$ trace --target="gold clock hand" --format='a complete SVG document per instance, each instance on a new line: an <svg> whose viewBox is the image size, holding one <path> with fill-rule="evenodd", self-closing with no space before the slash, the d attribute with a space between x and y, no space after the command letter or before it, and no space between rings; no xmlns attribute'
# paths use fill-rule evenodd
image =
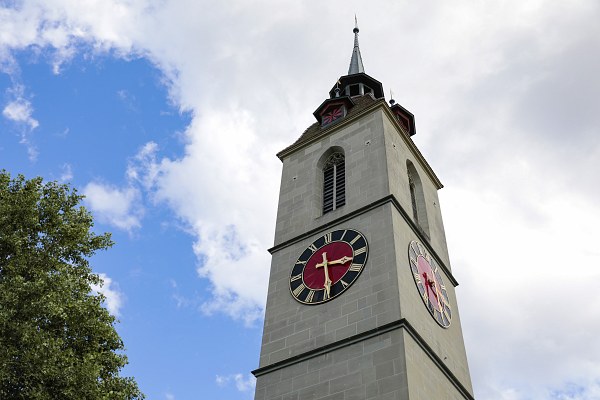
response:
<svg viewBox="0 0 600 400"><path fill-rule="evenodd" d="M448 305L447 301L446 303L446 299L443 295L443 294L439 288L438 290L438 285L436 285L436 290L438 298L438 302L439 301L443 311L443 305Z"/></svg>
<svg viewBox="0 0 600 400"><path fill-rule="evenodd" d="M424 276L426 284L426 290L428 299L430 299L429 292L430 291L435 298L439 309L439 300L436 292L434 289L436 285L434 280L430 278L429 277L427 273L424 273ZM433 307L433 302L432 305Z"/></svg>
<svg viewBox="0 0 600 400"><path fill-rule="evenodd" d="M324 285L326 292L327 298L331 297L330 296L331 281L328 272L328 261L326 256L326 252L322 253L323 258L323 262L315 265L316 268L322 267L324 268L325 276L325 280Z"/></svg>
<svg viewBox="0 0 600 400"><path fill-rule="evenodd" d="M350 257L344 256L339 259L331 261L328 261L328 265L334 265L336 264L341 265L346 263L347 262L352 260L352 258Z"/></svg>
<svg viewBox="0 0 600 400"><path fill-rule="evenodd" d="M438 309L442 314L443 310L442 301L440 300L441 294L442 293L438 290L438 286L437 283L434 279L429 279L428 282L430 286L432 289L433 294L436 299L437 305L438 305Z"/></svg>

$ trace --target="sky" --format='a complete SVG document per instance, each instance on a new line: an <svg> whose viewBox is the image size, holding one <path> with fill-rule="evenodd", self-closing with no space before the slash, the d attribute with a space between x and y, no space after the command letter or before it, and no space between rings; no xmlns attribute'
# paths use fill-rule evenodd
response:
<svg viewBox="0 0 600 400"><path fill-rule="evenodd" d="M272 247L281 165L275 154L296 140L314 120L312 112L325 100L332 85L347 71L353 44L354 14L358 15L361 51L366 72L383 83L385 92L415 115L417 132L413 139L445 186L439 193L453 270L475 397L482 400L600 400L600 252L598 228L600 224L600 77L600 3L595 0L420 1L384 0L368 4L355 0L309 1L95 0L0 0L0 166L11 173L68 183L86 197L83 204L94 213L97 232L111 231L116 245L92 258L93 269L105 279L106 306L120 321L117 326L130 361L123 374L134 376L149 399L170 400L205 399L253 399L255 382L250 373L258 364L270 258L266 249Z"/></svg>

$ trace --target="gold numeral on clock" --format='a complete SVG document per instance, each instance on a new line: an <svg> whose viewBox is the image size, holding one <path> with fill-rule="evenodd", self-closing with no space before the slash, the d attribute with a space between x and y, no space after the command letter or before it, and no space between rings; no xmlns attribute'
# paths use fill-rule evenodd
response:
<svg viewBox="0 0 600 400"><path fill-rule="evenodd" d="M349 243L352 245L362 237L359 235L358 235L354 237Z"/></svg>
<svg viewBox="0 0 600 400"><path fill-rule="evenodd" d="M419 274L417 273L413 273L415 281L418 283L421 283L421 278Z"/></svg>
<svg viewBox="0 0 600 400"><path fill-rule="evenodd" d="M420 253L418 245L413 241L410 246L413 252L418 255Z"/></svg>
<svg viewBox="0 0 600 400"><path fill-rule="evenodd" d="M366 252L366 247L366 246L359 249L354 251L354 256L357 256L358 255Z"/></svg>
<svg viewBox="0 0 600 400"><path fill-rule="evenodd" d="M300 294L306 287L302 282L297 288L293 290L294 297L295 295L297 298Z"/></svg>
<svg viewBox="0 0 600 400"><path fill-rule="evenodd" d="M323 291L323 299L326 300L330 298L330 292L328 292L325 288Z"/></svg>
<svg viewBox="0 0 600 400"><path fill-rule="evenodd" d="M313 299L315 292L314 290L310 290L307 296L305 301L308 302L312 302L313 300Z"/></svg>
<svg viewBox="0 0 600 400"><path fill-rule="evenodd" d="M312 244L308 247L313 253L317 251L317 247L313 244Z"/></svg>
<svg viewBox="0 0 600 400"><path fill-rule="evenodd" d="M433 304L428 298L427 303L427 305L431 313L432 312L433 314L434 309Z"/></svg>
<svg viewBox="0 0 600 400"><path fill-rule="evenodd" d="M360 264L352 264L349 269L349 271L360 272L362 265Z"/></svg>
<svg viewBox="0 0 600 400"><path fill-rule="evenodd" d="M290 281L292 282L297 281L297 280L302 278L302 275L300 274L298 275L297 275L293 277L292 277Z"/></svg>
<svg viewBox="0 0 600 400"><path fill-rule="evenodd" d="M331 243L332 239L332 233L330 232L325 235L325 244L327 244Z"/></svg>
<svg viewBox="0 0 600 400"><path fill-rule="evenodd" d="M443 312L447 319L451 319L450 318L448 314L448 309L446 305L444 305L443 310Z"/></svg>
<svg viewBox="0 0 600 400"><path fill-rule="evenodd" d="M349 286L349 283L348 283L342 279L340 281L345 289L347 287Z"/></svg>

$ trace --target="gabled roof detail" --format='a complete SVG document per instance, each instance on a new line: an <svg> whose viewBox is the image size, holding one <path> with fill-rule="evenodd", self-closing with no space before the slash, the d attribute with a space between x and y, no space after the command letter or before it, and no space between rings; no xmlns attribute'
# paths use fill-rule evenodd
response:
<svg viewBox="0 0 600 400"><path fill-rule="evenodd" d="M347 111L351 109L356 103L348 96L344 96L340 97L331 98L326 100L317 108L313 114L320 124L324 126L323 116L326 112L331 110L332 107L342 106L346 107L344 108L342 117L346 116Z"/></svg>
<svg viewBox="0 0 600 400"><path fill-rule="evenodd" d="M415 120L414 115L405 108L399 104L395 102L392 98L390 101L390 108L396 118L401 125L406 129L410 136L412 136L416 134Z"/></svg>
<svg viewBox="0 0 600 400"><path fill-rule="evenodd" d="M282 160L283 155L291 149L311 140L315 137L328 130L333 126L337 125L337 124L321 126L320 120L317 113L333 101L345 98L339 98L337 99L329 99L322 103L317 109L314 114L318 121L314 123L306 129L300 137L294 143L278 153L277 156ZM377 100L372 97L367 95L368 96L362 96L351 99L353 106L349 108L344 120L351 118L378 102L386 102L382 99ZM347 100L341 100L345 102Z"/></svg>
<svg viewBox="0 0 600 400"><path fill-rule="evenodd" d="M348 75L356 74L365 72L359 47L358 35L359 31L356 16L355 17L355 26L353 30L355 36L354 41L354 46L348 71Z"/></svg>

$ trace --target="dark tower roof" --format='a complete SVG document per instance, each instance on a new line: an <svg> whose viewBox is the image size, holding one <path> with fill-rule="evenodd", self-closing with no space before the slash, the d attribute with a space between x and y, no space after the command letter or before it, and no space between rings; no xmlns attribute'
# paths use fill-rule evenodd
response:
<svg viewBox="0 0 600 400"><path fill-rule="evenodd" d="M355 15L355 27L353 30L355 36L354 41L354 46L349 67L348 71L348 75L360 73L365 73L364 68L360 51L358 37L359 30L356 17Z"/></svg>
<svg viewBox="0 0 600 400"><path fill-rule="evenodd" d="M383 86L380 82L365 73L362 58L360 51L358 37L359 29L355 18L355 26L353 30L354 36L354 44L348 74L339 78L338 82L334 86L329 93L331 98L345 95L352 97L358 95L364 95L370 92L375 99L384 98Z"/></svg>
<svg viewBox="0 0 600 400"><path fill-rule="evenodd" d="M345 119L365 107L355 107L361 105L370 104L374 102L384 101L384 93L382 83L365 73L359 46L358 37L359 30L355 16L354 39L354 45L349 68L348 75L341 76L329 92L329 97L313 113L318 122L307 129L299 141L312 136L321 130ZM414 115L391 99L390 104L390 109L399 125L411 136L416 133Z"/></svg>

